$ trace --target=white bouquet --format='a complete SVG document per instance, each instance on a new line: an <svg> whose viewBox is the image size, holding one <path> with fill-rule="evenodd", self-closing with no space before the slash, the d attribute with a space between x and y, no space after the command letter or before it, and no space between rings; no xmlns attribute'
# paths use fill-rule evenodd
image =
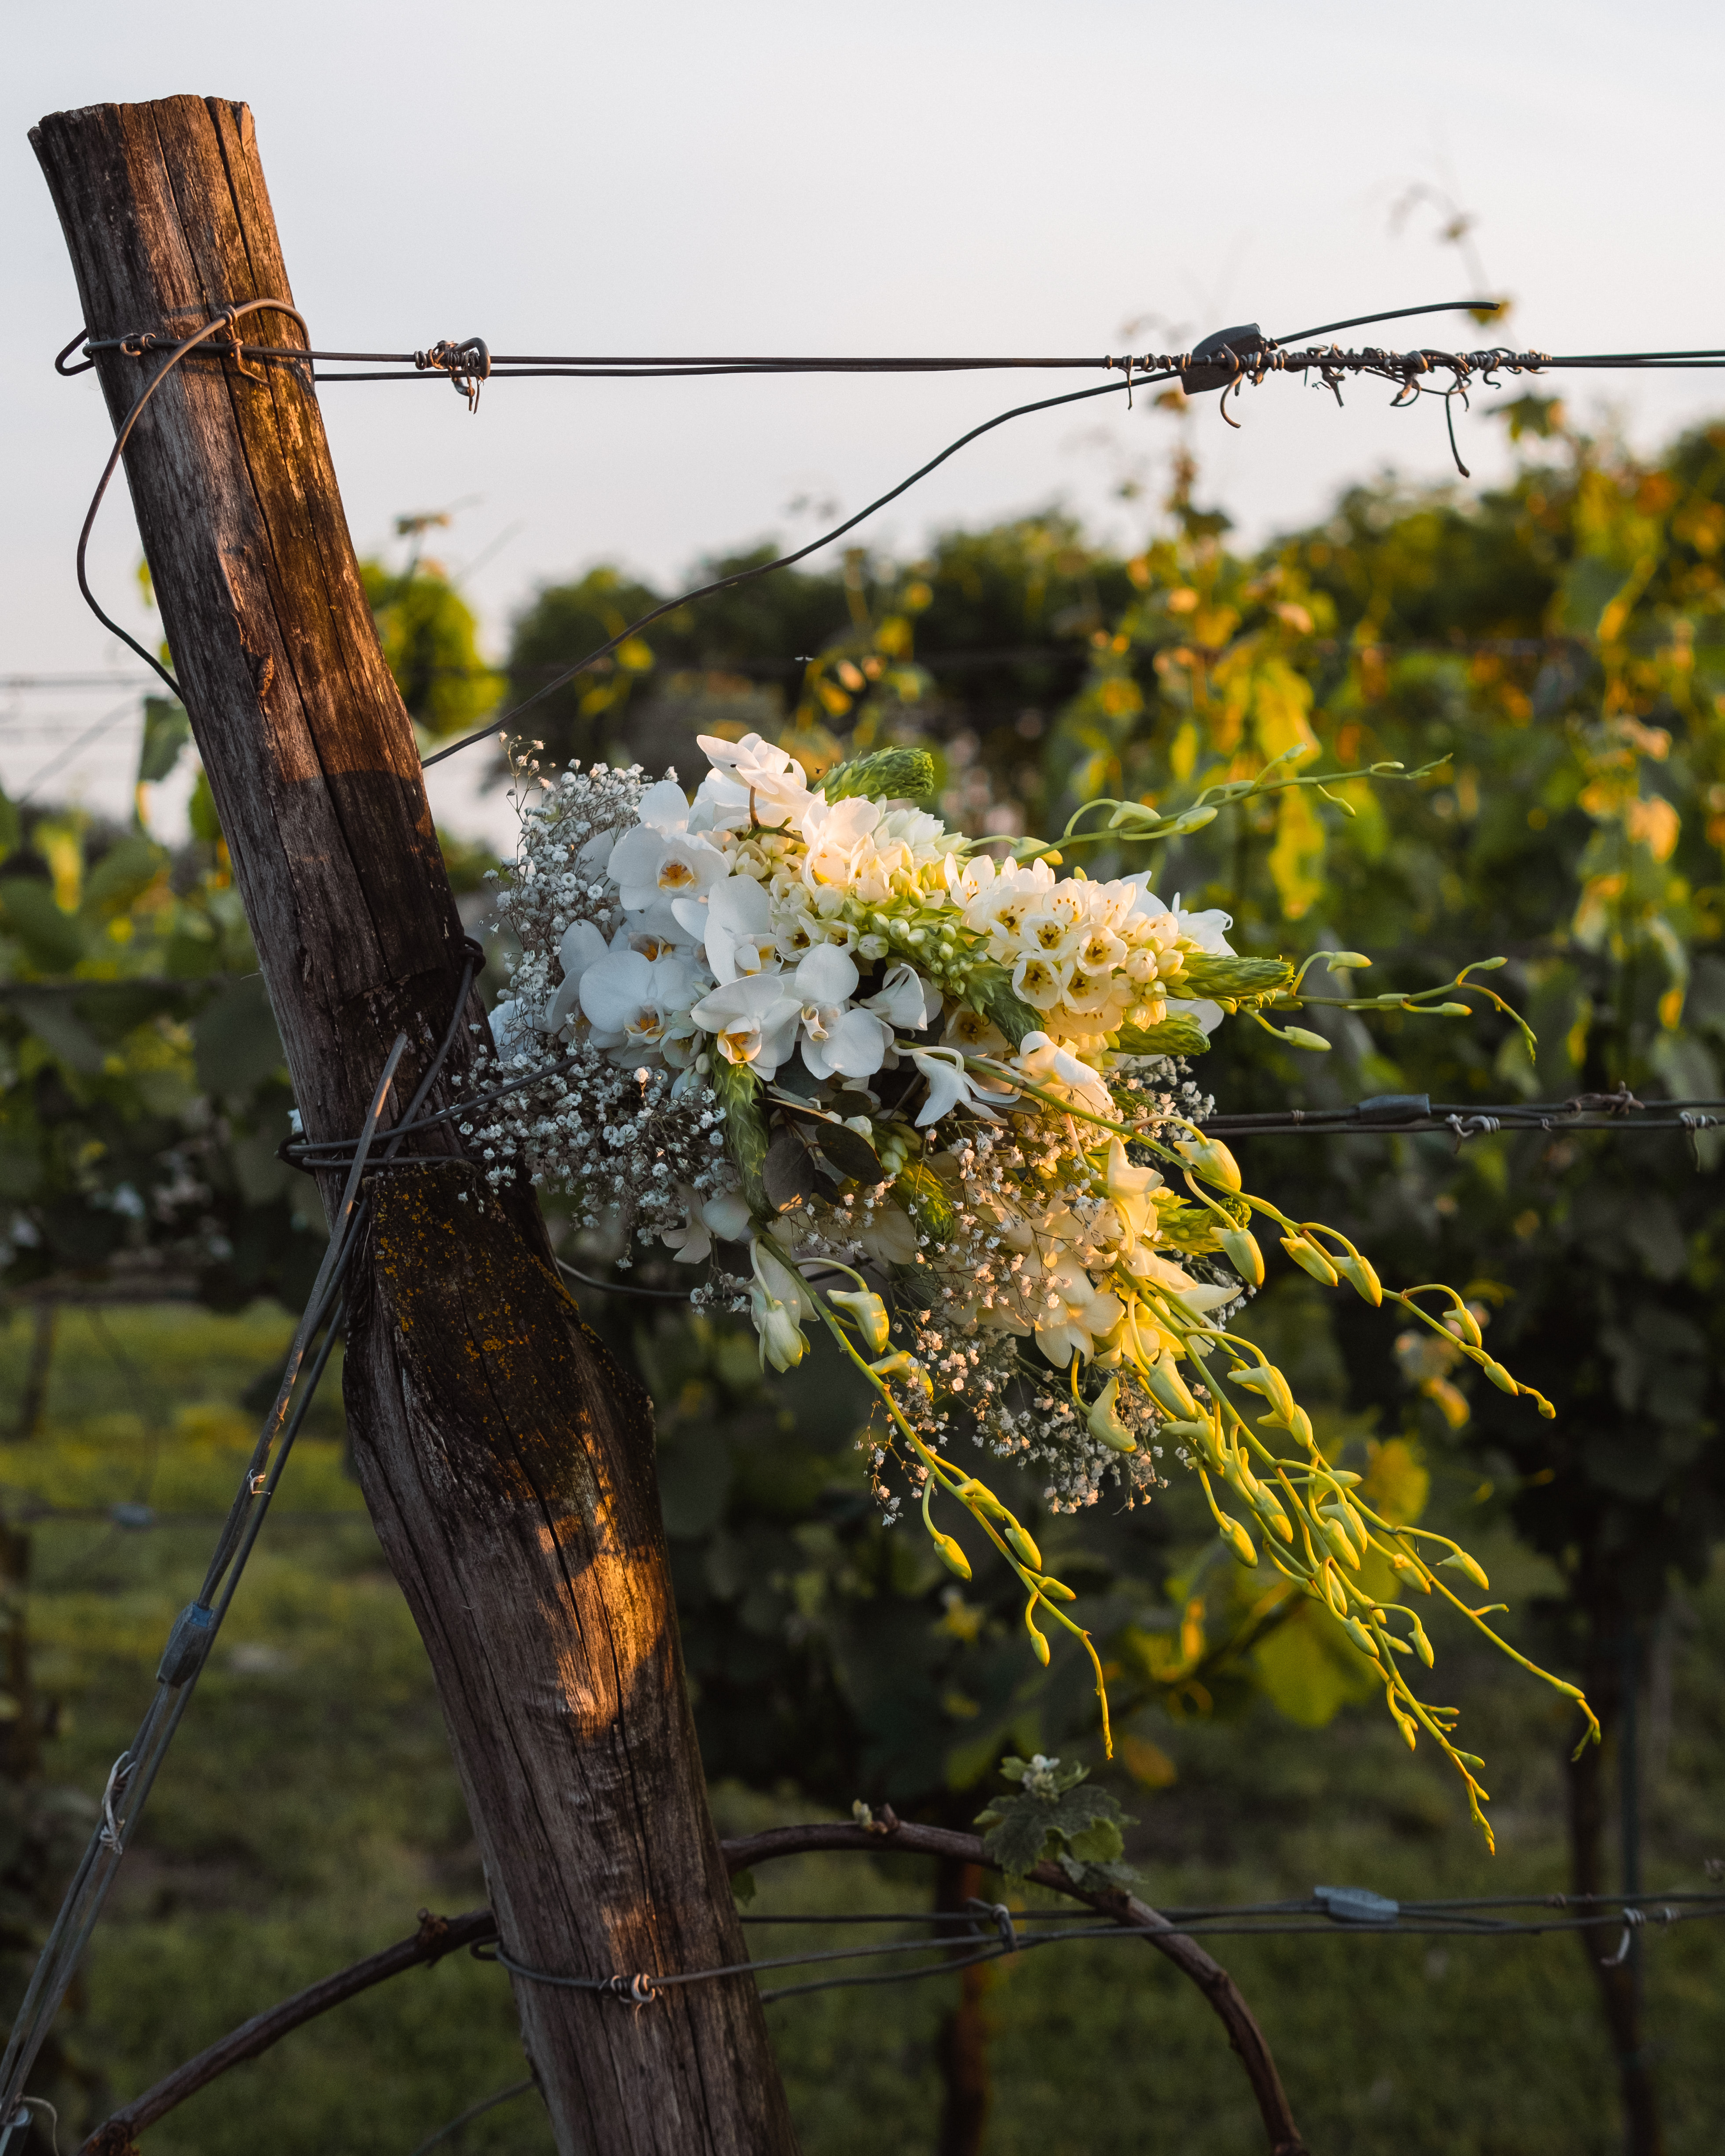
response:
<svg viewBox="0 0 1725 2156"><path fill-rule="evenodd" d="M1411 1745L1424 1727L1484 1797L1450 1735L1455 1712L1416 1699L1398 1659L1433 1657L1419 1617L1361 1584L1362 1563L1374 1548L1406 1587L1441 1594L1488 1631L1414 1546L1440 1543L1441 1563L1485 1584L1476 1563L1446 1538L1379 1518L1356 1495L1359 1477L1327 1465L1282 1373L1228 1322L1265 1276L1252 1216L1272 1219L1286 1255L1322 1281L1384 1300L1373 1266L1342 1235L1243 1192L1236 1163L1201 1127L1211 1107L1183 1068L1228 1014L1245 1012L1296 1045L1322 1050L1323 1037L1269 1019L1303 1003L1304 967L1231 952L1229 917L1158 898L1147 872L1106 881L1066 874L1059 850L1020 839L1004 861L912 804L932 781L926 754L891 749L842 765L813 788L791 755L753 736L700 741L712 767L691 800L676 781L598 766L550 775L521 764L523 841L497 899L524 952L493 1021L490 1119L462 1126L495 1183L517 1174L580 1198L588 1224L619 1214L626 1233L709 1270L691 1301L751 1312L764 1367L792 1368L819 1327L870 1378L880 1409L865 1439L875 1491L890 1520L911 1493L944 1561L968 1579L969 1560L930 1514L937 1494L961 1505L1020 1577L1029 1642L1045 1663L1049 1620L1091 1645L1022 1523L952 1455L957 1437L1044 1468L1051 1510L1093 1504L1110 1480L1134 1503L1163 1486L1167 1455L1198 1475L1219 1532L1243 1564L1267 1562L1327 1605L1382 1676L1389 1709ZM1463 1299L1440 1286L1392 1297L1511 1392L1525 1390L1486 1354ZM1061 839L1063 847L1160 837L1209 820L1204 804L1170 820L1135 803L1109 803L1111 824ZM1429 1011L1477 968L1441 991L1373 1001ZM1332 973L1368 963L1357 953L1327 953Z"/></svg>

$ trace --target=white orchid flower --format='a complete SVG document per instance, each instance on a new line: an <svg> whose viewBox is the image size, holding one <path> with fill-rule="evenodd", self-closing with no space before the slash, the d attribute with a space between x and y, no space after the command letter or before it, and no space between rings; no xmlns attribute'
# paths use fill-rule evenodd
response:
<svg viewBox="0 0 1725 2156"><path fill-rule="evenodd" d="M965 1070L962 1055L955 1049L913 1047L909 1051L916 1067L927 1083L927 1100L916 1119L917 1128L931 1126L957 1108L963 1107L985 1121L996 1122L999 1119L988 1102L1000 1104L1015 1096L1009 1091L987 1091Z"/></svg>
<svg viewBox="0 0 1725 2156"><path fill-rule="evenodd" d="M588 969L606 956L609 947L598 928L589 921L577 920L566 930L559 947L559 961L563 976L547 1014L546 1030L555 1033L578 1011L580 982Z"/></svg>
<svg viewBox="0 0 1725 2156"><path fill-rule="evenodd" d="M637 822L668 836L687 829L691 805L680 786L674 779L666 778L645 788L636 808Z"/></svg>
<svg viewBox="0 0 1725 2156"><path fill-rule="evenodd" d="M679 1183L677 1190L687 1209L685 1224L660 1229L660 1240L674 1251L676 1262L691 1264L704 1261L711 1255L715 1241L739 1241L747 1235L751 1219L747 1204L737 1193L726 1192L701 1198L689 1185Z"/></svg>
<svg viewBox="0 0 1725 2156"><path fill-rule="evenodd" d="M941 994L921 977L907 962L895 965L886 975L880 992L865 1000L863 1008L877 1014L891 1026L920 1033L939 1015L943 1004Z"/></svg>
<svg viewBox="0 0 1725 2156"><path fill-rule="evenodd" d="M761 1366L764 1369L768 1363L781 1373L796 1366L807 1351L808 1342L800 1327L807 1295L798 1277L771 1252L763 1240L757 1238L753 1246L753 1282L750 1290L751 1314L758 1335ZM808 1314L814 1314L811 1304Z"/></svg>
<svg viewBox="0 0 1725 2156"><path fill-rule="evenodd" d="M715 1036L719 1051L731 1062L749 1065L762 1080L770 1080L794 1050L802 1009L799 1000L788 991L789 975L757 974L722 983L693 1007L689 1014L696 1025Z"/></svg>
<svg viewBox="0 0 1725 2156"><path fill-rule="evenodd" d="M707 967L721 986L742 976L758 974L766 968L773 953L770 898L765 886L750 876L735 875L711 886L706 895L702 926ZM685 927L695 926L696 902L682 899L673 906Z"/></svg>
<svg viewBox="0 0 1725 2156"><path fill-rule="evenodd" d="M1112 1100L1097 1073L1041 1030L1026 1033L1014 1060L1027 1080L1060 1097L1071 1101L1093 1115L1112 1118Z"/></svg>
<svg viewBox="0 0 1725 2156"><path fill-rule="evenodd" d="M579 992L581 1008L593 1029L593 1040L598 1047L656 1050L676 1019L688 1011L695 990L695 971L688 961L674 956L652 960L627 947L612 950L582 973Z"/></svg>
<svg viewBox="0 0 1725 2156"><path fill-rule="evenodd" d="M1076 1353L1087 1360L1093 1353L1096 1339L1109 1335L1125 1317L1125 1306L1110 1291L1098 1291L1083 1265L1070 1253L1063 1253L1054 1265L1045 1270L1037 1286L1034 1330L1038 1347L1046 1358L1058 1368L1066 1368Z"/></svg>
<svg viewBox="0 0 1725 2156"><path fill-rule="evenodd" d="M689 814L687 828L692 832L748 829L752 823L774 829L799 821L811 798L803 771L790 755L752 732L736 743L716 737L697 737L698 743L713 767L701 783Z"/></svg>
<svg viewBox="0 0 1725 2156"><path fill-rule="evenodd" d="M671 911L673 901L698 901L727 875L725 854L705 838L680 831L666 833L643 823L624 834L611 854L608 874L618 885L622 905L628 913L665 914L667 927L676 916Z"/></svg>

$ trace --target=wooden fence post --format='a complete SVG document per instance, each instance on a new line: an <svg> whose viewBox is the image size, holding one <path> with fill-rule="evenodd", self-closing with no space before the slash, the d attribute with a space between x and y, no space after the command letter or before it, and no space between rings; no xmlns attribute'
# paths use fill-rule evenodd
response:
<svg viewBox="0 0 1725 2156"><path fill-rule="evenodd" d="M350 1286L347 1393L366 1499L429 1650L506 1947L526 1965L576 1975L673 1972L747 1958L709 1812L684 1679L657 1496L649 1405L584 1328L561 1286L531 1193L491 1194L452 1135L424 1166L377 1179L371 1229ZM125 467L187 706L228 842L309 1137L351 1137L398 1029L410 1039L397 1100L407 1098L445 1028L461 978L461 930L437 845L410 725L373 633L306 364L192 356L162 386L130 439ZM196 330L231 304L291 297L247 107L218 98L181 97L51 115L31 135L62 223L90 337ZM523 2033L561 2150L603 2156L773 2156L796 2145L760 2006L747 1979L684 1987L644 2007L516 1979ZM162 359L105 352L97 371L116 425ZM264 311L244 323L249 341L304 346L292 316ZM429 1106L461 1097L473 1038L464 1029Z"/></svg>

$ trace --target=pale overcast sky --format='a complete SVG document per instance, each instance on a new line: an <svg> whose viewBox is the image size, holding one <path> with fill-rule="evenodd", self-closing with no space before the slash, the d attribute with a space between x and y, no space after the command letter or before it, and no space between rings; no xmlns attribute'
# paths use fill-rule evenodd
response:
<svg viewBox="0 0 1725 2156"><path fill-rule="evenodd" d="M1484 272L1517 302L1510 334L1550 351L1725 343L1715 229L1721 14L1688 0L1517 0L1447 15L1339 0L1168 6L1145 0L739 1L598 8L578 0L304 0L284 14L197 0L6 3L0 160L5 461L1 677L133 668L76 596L72 548L110 434L93 383L56 379L50 358L78 325L71 272L25 131L50 110L193 90L250 102L295 295L321 344L405 349L476 333L497 349L605 352L1092 352L1174 345L1249 318L1274 331L1464 292L1466 264L1438 241L1437 194L1472 213ZM446 547L496 647L535 583L614 557L659 580L677 578L701 551L814 529L789 506L802 495L857 508L978 419L1061 382L974 376L946 378L495 383L475 417L434 383L322 392L351 525L362 552L385 547L396 511L464 504ZM1239 435L1204 406L1195 432L1207 489L1253 536L1319 512L1339 485L1385 466L1436 476L1449 466L1438 406L1390 414L1379 385L1333 402L1276 382L1245 399ZM1062 502L1123 535L1121 474L1166 458L1169 422L1115 401L1013 424L967 451L858 536L905 548L936 527ZM123 696L0 687L0 778L13 791ZM1581 382L1582 408L1607 393L1640 440L1725 405L1710 376ZM126 803L137 735L132 706L48 786L116 810ZM95 578L117 617L140 622L130 508L116 491L91 553ZM1463 423L1476 480L1502 468L1491 429ZM489 822L458 776L438 789L446 819ZM1394 229L1394 207L1418 187L1428 193Z"/></svg>

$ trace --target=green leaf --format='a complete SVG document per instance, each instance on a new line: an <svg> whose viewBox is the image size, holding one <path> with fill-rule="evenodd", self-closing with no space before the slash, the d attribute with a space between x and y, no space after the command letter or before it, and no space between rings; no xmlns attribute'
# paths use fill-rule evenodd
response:
<svg viewBox="0 0 1725 2156"><path fill-rule="evenodd" d="M952 1203L938 1176L925 1164L914 1161L901 1171L892 1184L911 1216L934 1244L943 1245L952 1236L956 1218Z"/></svg>
<svg viewBox="0 0 1725 2156"><path fill-rule="evenodd" d="M150 696L144 700L144 727L136 777L138 783L158 783L172 773L185 745L192 739L189 721L184 707L177 699Z"/></svg>
<svg viewBox="0 0 1725 2156"><path fill-rule="evenodd" d="M47 974L70 972L85 955L85 930L76 918L60 911L50 885L37 878L17 877L0 880L0 901L5 908L5 925L21 940L33 969Z"/></svg>
<svg viewBox="0 0 1725 2156"><path fill-rule="evenodd" d="M1014 1048L1020 1045L1026 1034L1041 1028L1041 1015L1025 1003L1012 990L1009 976L1004 968L991 965L977 968L972 977L971 998L973 1006L998 1028Z"/></svg>
<svg viewBox="0 0 1725 2156"><path fill-rule="evenodd" d="M139 896L149 888L169 859L167 850L140 836L122 839L105 852L85 880L83 898L84 906L92 911L110 916L126 911Z"/></svg>
<svg viewBox="0 0 1725 2156"><path fill-rule="evenodd" d="M261 977L234 983L207 1004L193 1025L198 1084L211 1093L233 1098L246 1096L284 1066L285 1057L268 993Z"/></svg>

